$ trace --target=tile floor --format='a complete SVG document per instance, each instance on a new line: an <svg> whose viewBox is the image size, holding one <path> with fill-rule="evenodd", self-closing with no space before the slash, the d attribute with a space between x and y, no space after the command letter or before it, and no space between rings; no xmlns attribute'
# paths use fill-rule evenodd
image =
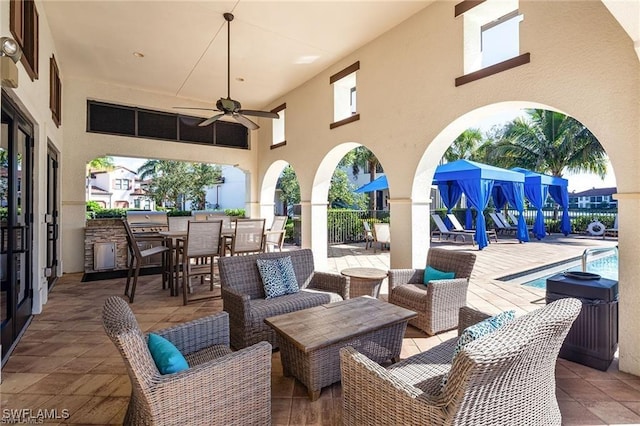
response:
<svg viewBox="0 0 640 426"><path fill-rule="evenodd" d="M68 274L58 281L43 312L37 315L2 371L2 382L0 388L3 423L7 422L6 414L9 409L56 410L58 415L70 417L44 424L121 424L128 400L130 385L120 356L103 331L100 319L102 303L107 296L122 294L123 279L81 282L82 274ZM500 241L479 252L469 296L469 304L488 312L511 308L524 312L534 309L540 304L533 303L544 294L538 290L529 290L495 280L496 277L558 259L579 256L586 247L615 244L615 242L590 239L557 237L527 244L519 244L503 236ZM565 425L640 424L640 377L618 372L617 359L605 373L561 359L557 363L557 394ZM273 425L341 425L341 391L339 383L324 389L319 400L312 402L308 400L305 388L293 379L284 377L277 351L273 356L272 389ZM133 309L142 328L151 331L220 311L223 303L219 300L201 302L183 307L180 298L167 296L169 292L161 290L159 277L141 277ZM348 266L372 266L387 269L390 262L389 251L375 254L358 244L330 247L328 269L338 271ZM451 332L429 338L417 329L409 327L403 345L402 358L425 350L455 335ZM468 244L442 243L443 247L454 250L470 249ZM386 297L384 288L381 297Z"/></svg>

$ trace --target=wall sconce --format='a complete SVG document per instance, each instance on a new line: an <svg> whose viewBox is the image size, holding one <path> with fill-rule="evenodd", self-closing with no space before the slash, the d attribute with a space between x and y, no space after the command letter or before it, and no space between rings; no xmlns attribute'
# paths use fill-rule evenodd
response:
<svg viewBox="0 0 640 426"><path fill-rule="evenodd" d="M18 72L16 64L22 56L22 50L14 39L7 37L0 37L0 80L3 87L18 88Z"/></svg>
<svg viewBox="0 0 640 426"><path fill-rule="evenodd" d="M16 63L21 59L22 55L22 51L20 47L17 42L13 39L8 37L0 37L0 56L7 56L12 59L13 62Z"/></svg>

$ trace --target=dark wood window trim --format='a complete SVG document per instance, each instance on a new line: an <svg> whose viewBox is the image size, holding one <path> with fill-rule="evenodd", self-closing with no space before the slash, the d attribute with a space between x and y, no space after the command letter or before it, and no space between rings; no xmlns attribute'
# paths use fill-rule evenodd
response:
<svg viewBox="0 0 640 426"><path fill-rule="evenodd" d="M505 71L530 62L530 53L525 53L518 56L490 66L469 74L464 75L455 79L455 87L474 81Z"/></svg>
<svg viewBox="0 0 640 426"><path fill-rule="evenodd" d="M286 140L281 142L272 145L271 144L270 149L274 149L279 148L285 146L286 146Z"/></svg>
<svg viewBox="0 0 640 426"><path fill-rule="evenodd" d="M61 124L61 107L62 87L60 79L58 66L54 54L50 59L50 109L52 113L52 119L58 128Z"/></svg>
<svg viewBox="0 0 640 426"><path fill-rule="evenodd" d="M333 129L352 122L357 121L360 119L360 114L358 113L342 120L337 121L337 122L330 123L330 129Z"/></svg>
<svg viewBox="0 0 640 426"><path fill-rule="evenodd" d="M332 84L339 80L356 71L359 70L360 66L359 60L353 64L349 66L335 74L330 77L330 84Z"/></svg>
<svg viewBox="0 0 640 426"><path fill-rule="evenodd" d="M481 4L487 0L466 0L455 5L455 10L454 17L456 17L463 14L469 10Z"/></svg>
<svg viewBox="0 0 640 426"><path fill-rule="evenodd" d="M286 103L284 103L280 105L271 110L270 112L277 113L281 111L286 109Z"/></svg>
<svg viewBox="0 0 640 426"><path fill-rule="evenodd" d="M39 17L34 0L10 0L10 30L14 38L20 46L23 52L21 62L32 81L38 79L39 45Z"/></svg>

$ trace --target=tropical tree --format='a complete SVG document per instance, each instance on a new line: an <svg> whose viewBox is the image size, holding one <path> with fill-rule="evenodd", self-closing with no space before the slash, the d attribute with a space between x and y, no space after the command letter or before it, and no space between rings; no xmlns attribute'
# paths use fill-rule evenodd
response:
<svg viewBox="0 0 640 426"><path fill-rule="evenodd" d="M354 193L355 185L351 183L346 172L343 169L337 168L332 176L331 183L328 195L328 202L331 207L355 207L359 209L366 209L368 202L368 197L364 194Z"/></svg>
<svg viewBox="0 0 640 426"><path fill-rule="evenodd" d="M220 166L202 163L190 163L189 180L189 187L187 193L189 199L198 210L202 210L206 209L206 188L222 181L222 171Z"/></svg>
<svg viewBox="0 0 640 426"><path fill-rule="evenodd" d="M479 129L469 128L461 133L453 142L451 146L447 149L443 155L443 157L447 162L451 162L462 159L474 160L477 148L482 143L483 139L482 133Z"/></svg>
<svg viewBox="0 0 640 426"><path fill-rule="evenodd" d="M276 187L281 190L280 198L283 202L285 211L288 211L288 207L300 202L300 189L296 174L292 167L288 165L281 174L278 180Z"/></svg>
<svg viewBox="0 0 640 426"><path fill-rule="evenodd" d="M174 206L182 206L182 202L185 198L185 194L189 193L190 188L189 163L177 161L157 160L148 160L137 170L142 179L151 179L147 194L153 198L157 205L166 206L168 201Z"/></svg>
<svg viewBox="0 0 640 426"><path fill-rule="evenodd" d="M99 157L95 158L89 162L87 167L89 172L93 171L112 170L115 166L114 159L109 156Z"/></svg>
<svg viewBox="0 0 640 426"><path fill-rule="evenodd" d="M494 165L507 168L516 167L522 167L539 172L561 177L565 172L584 172L596 174L603 178L607 171L607 158L605 150L595 136L581 123L573 118L558 112L539 109L526 110L528 117L518 118L506 126L502 139L496 142L491 151L491 155Z"/></svg>
<svg viewBox="0 0 640 426"><path fill-rule="evenodd" d="M370 183L376 179L376 171L380 164L374 153L364 146L360 146L349 152L341 161L340 165L351 165L353 176L357 176L364 167L369 169ZM376 195L374 190L369 197L369 210L375 210L375 203Z"/></svg>

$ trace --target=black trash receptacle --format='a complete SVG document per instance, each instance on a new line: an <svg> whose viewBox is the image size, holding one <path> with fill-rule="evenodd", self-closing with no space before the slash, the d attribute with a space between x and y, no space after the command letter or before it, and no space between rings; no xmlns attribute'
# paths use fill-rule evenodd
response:
<svg viewBox="0 0 640 426"><path fill-rule="evenodd" d="M618 344L618 281L603 278L583 273L565 273L555 275L547 279L546 288L546 300L547 304L562 298L573 297L581 300L583 305L580 313L570 330L558 355L562 358L604 371L608 368L612 361Z"/></svg>

